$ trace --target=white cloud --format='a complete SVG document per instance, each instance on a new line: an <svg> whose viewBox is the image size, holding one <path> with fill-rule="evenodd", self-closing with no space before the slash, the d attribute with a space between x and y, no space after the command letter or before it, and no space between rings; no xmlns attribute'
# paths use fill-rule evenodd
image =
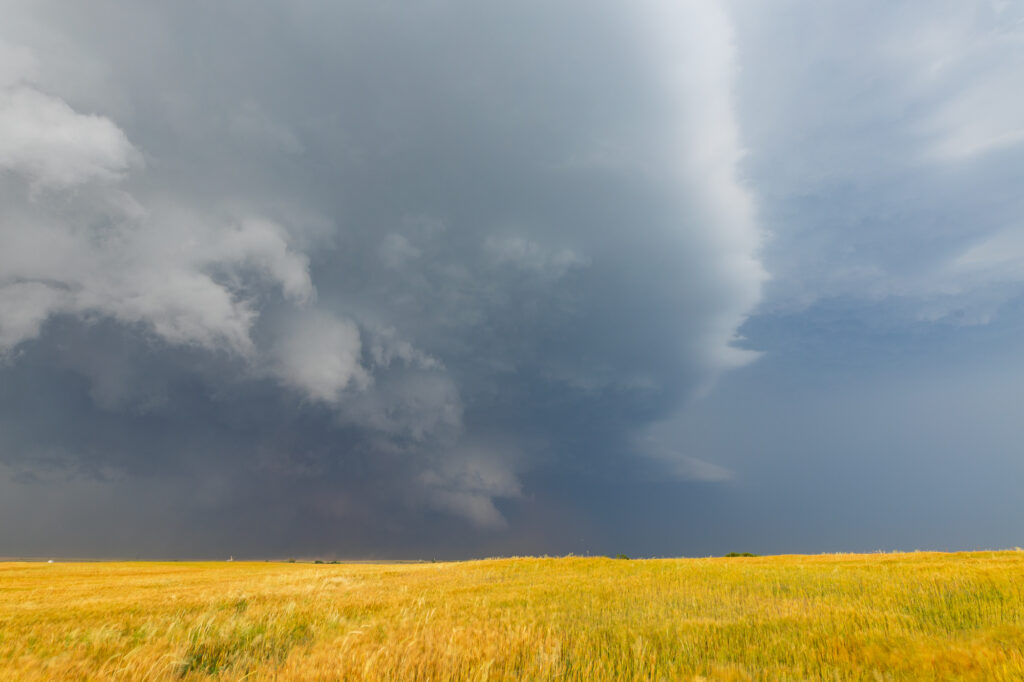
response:
<svg viewBox="0 0 1024 682"><path fill-rule="evenodd" d="M360 363L361 339L357 326L352 322L319 312L306 312L298 315L288 322L286 335L276 345L271 366L273 374L285 385L300 390L312 399L335 404L341 399L343 391L349 387L364 389L371 383L371 377Z"/></svg>
<svg viewBox="0 0 1024 682"><path fill-rule="evenodd" d="M23 340L36 337L39 333L42 325L53 312L61 310L68 306L68 294L61 289L34 282L17 282L0 287L0 353L5 349L11 349Z"/></svg>
<svg viewBox="0 0 1024 682"><path fill-rule="evenodd" d="M662 142L674 180L692 203L692 212L701 229L694 231L693 241L705 246L706 264L713 273L709 289L703 293L715 299L715 309L700 341L700 351L712 368L730 369L756 358L756 354L734 347L737 328L758 303L767 274L761 262L762 232L756 219L754 196L740 180L740 163L744 156L733 93L737 78L737 60L733 25L724 8L719 3L699 1L680 3L667 0L653 0L644 4L650 39L648 45L659 68L675 119Z"/></svg>
<svg viewBox="0 0 1024 682"><path fill-rule="evenodd" d="M516 498L522 494L519 481L506 462L489 452L464 448L450 454L437 468L422 473L418 478L428 505L434 508L461 516L480 528L489 529L499 529L506 526L506 520L494 504L496 498Z"/></svg>
<svg viewBox="0 0 1024 682"><path fill-rule="evenodd" d="M0 168L24 175L35 188L67 188L93 180L112 181L122 178L132 164L138 162L139 156L120 129L105 117L77 113L63 101L22 84L0 89Z"/></svg>
<svg viewBox="0 0 1024 682"><path fill-rule="evenodd" d="M310 299L313 292L305 256L289 249L282 227L261 219L210 218L174 206L142 211L116 190L64 198L66 208L52 198L49 207L30 200L8 203L3 216L5 228L0 235L0 307L0 352L39 334L39 324L51 315L108 316L123 323L141 325L169 343L227 349L246 356L254 351L249 331L258 313L252 300L266 284L278 285L288 298L301 303ZM33 292L31 299L14 293L29 289Z"/></svg>
<svg viewBox="0 0 1024 682"><path fill-rule="evenodd" d="M7 196L0 215L0 354L39 334L44 321L52 315L107 316L127 324L141 324L169 343L229 348L234 353L249 354L254 350L249 330L257 314L252 302L251 278L278 285L286 297L301 305L314 296L306 256L290 248L288 233L279 225L261 218L202 215L173 199L141 203L119 186L140 155L110 119L80 114L59 98L44 94L23 83L31 77L31 59L18 50L20 61L7 64L4 79L10 85L0 90L0 166L10 174L0 178ZM15 75L12 64L21 64L22 75Z"/></svg>
<svg viewBox="0 0 1024 682"><path fill-rule="evenodd" d="M224 229L212 243L207 244L200 256L208 266L226 263L248 266L266 274L280 285L285 296L295 303L304 304L310 301L315 293L309 272L309 260L306 254L291 249L289 235L280 225L262 218L247 218Z"/></svg>

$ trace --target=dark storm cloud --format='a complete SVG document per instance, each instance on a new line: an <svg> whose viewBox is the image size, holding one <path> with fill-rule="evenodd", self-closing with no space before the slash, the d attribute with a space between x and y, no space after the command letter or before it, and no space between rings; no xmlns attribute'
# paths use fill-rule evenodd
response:
<svg viewBox="0 0 1024 682"><path fill-rule="evenodd" d="M66 520L13 523L5 529L10 545L52 552L73 537L104 537L101 551L214 552L232 537L234 551L386 551L425 546L470 551L500 529L523 546L549 532L534 511L558 502L537 496L547 477L628 471L647 448L635 433L750 356L732 346L736 329L758 299L762 276L752 201L734 174L741 151L732 109L733 53L730 20L712 5L652 2L626 7L610 3L524 3L490 8L461 2L392 3L5 3L0 140L3 204L0 256L0 349L3 353L0 450L6 470L4 518L28 517L27 499L46 499ZM693 457L681 457L666 469L685 478L718 480L729 472Z"/></svg>
<svg viewBox="0 0 1024 682"><path fill-rule="evenodd" d="M460 556L512 552L684 553L1013 546L1019 512L1019 345L1024 291L1022 13L1008 2L914 3L662 2L616 3L324 2L0 2L0 554Z"/></svg>

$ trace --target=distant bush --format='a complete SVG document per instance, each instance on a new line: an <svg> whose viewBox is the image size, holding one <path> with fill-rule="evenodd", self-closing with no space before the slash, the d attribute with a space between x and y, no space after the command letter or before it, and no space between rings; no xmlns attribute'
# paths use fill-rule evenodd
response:
<svg viewBox="0 0 1024 682"><path fill-rule="evenodd" d="M615 556L616 560L617 559L629 560L631 558L629 556L625 554L620 553Z"/></svg>
<svg viewBox="0 0 1024 682"><path fill-rule="evenodd" d="M728 558L735 557L757 557L761 555L759 555L747 552L741 552L743 553L735 552L730 552L724 556Z"/></svg>

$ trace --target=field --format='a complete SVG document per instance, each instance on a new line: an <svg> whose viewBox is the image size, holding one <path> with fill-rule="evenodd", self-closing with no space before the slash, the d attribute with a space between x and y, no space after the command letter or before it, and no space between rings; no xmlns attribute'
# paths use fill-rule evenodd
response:
<svg viewBox="0 0 1024 682"><path fill-rule="evenodd" d="M617 560L601 558L526 558L431 564L187 563L0 563L0 680L235 680L429 680L540 679L581 680L943 679L1024 680L1024 551L951 554L930 553L659 560Z"/></svg>

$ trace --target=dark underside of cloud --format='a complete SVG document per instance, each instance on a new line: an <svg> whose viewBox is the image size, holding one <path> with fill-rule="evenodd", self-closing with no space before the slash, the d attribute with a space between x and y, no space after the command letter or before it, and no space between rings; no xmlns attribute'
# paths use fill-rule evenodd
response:
<svg viewBox="0 0 1024 682"><path fill-rule="evenodd" d="M565 517L575 491L556 492L548 482L643 478L662 470L674 479L721 480L728 471L689 457L676 464L655 461L639 432L747 357L733 346L735 330L758 299L762 277L750 200L734 174L739 150L731 103L732 47L728 20L715 8L527 3L487 8L460 2L399 7L386 3L103 3L96 7L12 2L4 30L0 146L3 233L0 237L0 463L6 473L4 515L21 517L4 532L16 552L209 553L231 546L233 553L471 551L498 545L555 549L577 530Z"/></svg>

